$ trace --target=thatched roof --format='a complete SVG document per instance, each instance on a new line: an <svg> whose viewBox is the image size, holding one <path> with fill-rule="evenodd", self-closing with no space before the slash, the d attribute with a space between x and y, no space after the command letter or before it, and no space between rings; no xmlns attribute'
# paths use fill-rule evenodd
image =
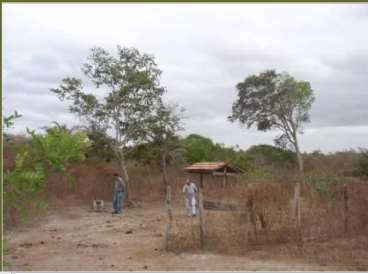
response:
<svg viewBox="0 0 368 274"><path fill-rule="evenodd" d="M185 168L186 171L190 173L199 173L210 174L215 172L219 172L224 173L226 169L226 173L238 173L241 171L240 170L234 167L229 166L227 163L223 162L199 162L191 165Z"/></svg>

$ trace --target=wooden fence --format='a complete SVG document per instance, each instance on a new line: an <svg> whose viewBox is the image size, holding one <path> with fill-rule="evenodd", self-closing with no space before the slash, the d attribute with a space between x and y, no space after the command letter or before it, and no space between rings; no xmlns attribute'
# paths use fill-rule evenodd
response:
<svg viewBox="0 0 368 274"><path fill-rule="evenodd" d="M268 228L269 229L266 216L257 211L251 198L244 203L240 204L223 202L221 201L206 199L202 188L199 188L198 196L199 233L200 247L204 248L206 244L206 216L205 211L234 212L239 213L245 225L244 232L247 236L247 241L248 243L249 232L257 240L261 231L268 240L269 234ZM348 188L345 185L341 190L343 195L339 198L341 217L342 219L338 220L341 225L341 229L344 233L348 233L350 230L350 200ZM166 230L166 248L167 250L171 239L173 223L173 218L171 194L171 189L169 185L167 189L166 202L168 220ZM303 241L303 237L300 237L298 241ZM287 225L292 225L292 222ZM259 229L257 228L259 223Z"/></svg>

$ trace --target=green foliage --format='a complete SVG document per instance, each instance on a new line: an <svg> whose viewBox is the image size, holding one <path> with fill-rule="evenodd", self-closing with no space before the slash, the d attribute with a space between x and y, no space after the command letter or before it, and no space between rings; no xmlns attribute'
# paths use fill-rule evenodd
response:
<svg viewBox="0 0 368 274"><path fill-rule="evenodd" d="M39 193L43 191L44 183L46 177L46 173L44 169L41 164L35 164L33 167L29 168L26 167L26 162L31 160L28 152L25 152L17 154L15 167L13 170L5 172L4 177L4 203L9 206L13 206L18 212L24 215L26 210L27 205L32 202L37 198Z"/></svg>
<svg viewBox="0 0 368 274"><path fill-rule="evenodd" d="M265 181L271 181L273 178L273 174L271 170L270 171L267 167L256 165L254 165L249 168L247 172L242 175L246 182L248 181L250 182Z"/></svg>
<svg viewBox="0 0 368 274"><path fill-rule="evenodd" d="M302 122L309 122L309 110L314 100L313 93L309 83L305 81L296 81L293 77L286 73L280 74L273 70L268 70L257 75L248 76L244 81L237 84L238 98L233 105L233 114L229 117L231 121L238 120L249 127L256 123L258 130L268 130L274 127L281 129L288 135L293 133L292 126L300 127Z"/></svg>
<svg viewBox="0 0 368 274"><path fill-rule="evenodd" d="M146 130L147 135L146 136L146 140L148 140L159 145L166 143L172 137L176 136L177 132L183 129L181 122L182 118L183 109L178 110L178 105L167 105L160 103L156 110L149 119Z"/></svg>
<svg viewBox="0 0 368 274"><path fill-rule="evenodd" d="M145 138L146 142L134 146L128 153L127 157L132 158L145 165L153 164L161 166L162 168L166 168L166 165L171 163L181 158L182 150L181 144L177 133L182 129L181 122L183 110L177 111L177 106L171 106L162 104L151 117L146 130L147 134ZM165 161L166 164L162 163Z"/></svg>
<svg viewBox="0 0 368 274"><path fill-rule="evenodd" d="M238 168L243 171L248 171L254 167L254 160L249 154L242 150L236 150L235 148L231 147L225 147L224 145L220 144L215 144L216 148L214 158L214 160L218 161L222 161L228 163L233 166Z"/></svg>
<svg viewBox="0 0 368 274"><path fill-rule="evenodd" d="M166 90L160 85L160 77L162 72L158 68L153 56L140 53L137 49L117 46L117 56L114 56L102 48L97 47L91 49L91 53L82 69L86 77L98 88L102 87L104 91L108 90L108 94L101 100L91 93L87 93L83 88L82 81L76 78L65 78L59 87L51 90L54 93L62 100L71 100L70 111L77 114L81 118L86 120L90 126L103 130L110 128L114 131L115 143L120 147L125 147L128 143L141 141L145 137L146 133L147 125L152 117L152 115L161 103L161 97Z"/></svg>
<svg viewBox="0 0 368 274"><path fill-rule="evenodd" d="M195 134L191 134L182 140L182 145L184 149L184 157L187 163L191 163L205 161L212 161L215 159L216 153L218 150L217 146L213 143L211 139L203 137L199 135Z"/></svg>
<svg viewBox="0 0 368 274"><path fill-rule="evenodd" d="M113 158L113 152L111 148L112 140L112 138L108 136L105 132L101 131L87 131L87 134L88 138L91 142L91 144L86 155L89 158L102 160L109 161Z"/></svg>
<svg viewBox="0 0 368 274"><path fill-rule="evenodd" d="M254 166L254 159L245 152L243 151L239 151L241 152L237 152L228 162L232 165L236 167L245 172L247 172L253 168Z"/></svg>
<svg viewBox="0 0 368 274"><path fill-rule="evenodd" d="M156 145L152 143L143 143L135 146L130 149L127 154L127 158L132 159L143 165L159 164L160 160L158 154L158 149Z"/></svg>
<svg viewBox="0 0 368 274"><path fill-rule="evenodd" d="M55 127L47 129L47 135L37 134L32 130L27 130L32 137L32 142L31 147L36 161L42 162L50 166L57 171L64 171L67 165L73 162L84 160L86 152L90 146L90 142L85 132L80 132L72 133L67 129L63 127Z"/></svg>
<svg viewBox="0 0 368 274"><path fill-rule="evenodd" d="M65 171L66 167L73 162L84 159L84 154L89 147L90 143L85 133L81 132L72 133L66 127L56 126L47 130L46 134L37 134L33 131L27 130L31 137L31 144L20 149L16 156L15 165L14 169L5 172L4 177L4 201L7 208L13 208L23 217L26 215L27 209L30 205L45 209L47 205L44 200L40 200L39 194L43 191L48 173L49 167L57 171Z"/></svg>
<svg viewBox="0 0 368 274"><path fill-rule="evenodd" d="M328 191L331 186L340 184L342 181L340 177L338 176L325 173L319 173L315 174L310 174L306 175L305 179L307 184L312 187L313 190L317 192L320 196L324 197L328 195Z"/></svg>
<svg viewBox="0 0 368 274"><path fill-rule="evenodd" d="M209 138L204 137L196 134L191 134L181 141L184 151L184 158L187 163L191 163L205 161L222 161L228 163L233 166L238 168L243 171L247 171L254 168L254 161L252 157L246 152L242 150L236 149L232 147L227 147L222 144L215 143Z"/></svg>
<svg viewBox="0 0 368 274"><path fill-rule="evenodd" d="M94 84L95 88L108 93L102 98L86 91L82 85L82 81L76 78L65 78L59 87L49 90L58 96L60 100L66 99L70 101L70 111L76 114L82 119L86 120L89 127L97 129L104 132L111 131L114 137L110 147L119 164L124 179L129 186L129 177L126 162L126 148L147 141L149 126L157 111L162 106L162 97L166 90L160 83L160 79L162 72L158 67L153 56L139 52L136 48L129 48L117 46L117 55L112 55L104 49L99 47L92 48L91 52L82 68L84 75ZM126 201L130 200L129 190Z"/></svg>
<svg viewBox="0 0 368 274"><path fill-rule="evenodd" d="M238 96L232 107L232 114L228 117L231 122L238 121L241 125L245 125L249 128L255 124L257 129L263 131L274 129L281 130L282 134L275 139L276 145L283 148L291 147L298 155L299 170L303 173L303 166L298 143L297 134L302 132L303 124L309 122L309 111L315 99L310 83L306 81L299 81L295 79L290 75L286 73L278 73L274 70L267 70L257 75L252 75L236 85Z"/></svg>
<svg viewBox="0 0 368 274"><path fill-rule="evenodd" d="M13 126L14 125L14 121L19 118L23 116L21 115L16 111L14 111L14 114L9 115L11 116L4 117L4 124L5 128L9 128Z"/></svg>
<svg viewBox="0 0 368 274"><path fill-rule="evenodd" d="M14 113L8 116L4 116L3 121L3 129L7 129L11 128L14 124L14 121L19 118L23 116L16 111L14 111ZM10 144L11 139L7 133L5 131L3 135L4 137L4 143L8 143Z"/></svg>

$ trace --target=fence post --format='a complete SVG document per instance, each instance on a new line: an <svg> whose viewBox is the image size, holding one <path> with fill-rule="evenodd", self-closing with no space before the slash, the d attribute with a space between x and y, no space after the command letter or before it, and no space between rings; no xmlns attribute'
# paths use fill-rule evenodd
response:
<svg viewBox="0 0 368 274"><path fill-rule="evenodd" d="M166 229L165 242L165 248L168 252L169 247L169 243L171 239L172 222L173 220L171 202L171 185L167 186L166 200L166 204L168 217L168 221Z"/></svg>
<svg viewBox="0 0 368 274"><path fill-rule="evenodd" d="M349 199L347 185L345 184L343 188L344 198L344 232L347 233L348 231L349 218L349 214L348 199Z"/></svg>
<svg viewBox="0 0 368 274"><path fill-rule="evenodd" d="M202 249L204 248L205 240L205 233L204 216L203 198L203 190L200 186L199 191L199 212L200 230L200 244Z"/></svg>
<svg viewBox="0 0 368 274"><path fill-rule="evenodd" d="M248 245L249 243L250 224L250 213L248 209L245 205L242 211L241 216L242 222L245 222L245 229L244 234L245 244Z"/></svg>

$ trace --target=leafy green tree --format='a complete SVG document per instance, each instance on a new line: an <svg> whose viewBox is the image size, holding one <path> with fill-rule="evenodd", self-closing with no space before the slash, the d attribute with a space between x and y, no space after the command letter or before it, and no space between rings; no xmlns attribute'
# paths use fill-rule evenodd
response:
<svg viewBox="0 0 368 274"><path fill-rule="evenodd" d="M148 142L144 142L131 147L126 156L127 159L133 160L137 163L146 166L151 166L149 165L156 166L160 166L160 160L157 151L157 147L155 144Z"/></svg>
<svg viewBox="0 0 368 274"><path fill-rule="evenodd" d="M191 134L181 141L184 149L184 158L188 163L192 163L204 161L211 161L215 160L216 152L218 151L218 147L213 143L211 139L201 136L197 134Z"/></svg>
<svg viewBox="0 0 368 274"><path fill-rule="evenodd" d="M303 125L310 121L309 115L309 111L315 99L313 93L310 83L306 81L298 81L290 75L286 73L278 73L274 70L268 70L256 75L252 75L248 77L243 81L237 84L238 95L236 100L233 104L232 113L229 117L230 122L238 121L249 128L254 125L260 130L265 131L272 129L278 129L283 133L274 141L279 145L283 147L290 145L295 151L297 156L300 176L303 178L304 172L303 161L299 146L297 134L302 133ZM298 222L300 225L300 208L299 204L300 198L300 182L297 182L295 190L295 200Z"/></svg>
<svg viewBox="0 0 368 274"><path fill-rule="evenodd" d="M94 84L97 89L100 88L108 94L102 99L84 90L81 80L74 78L65 78L59 88L51 89L61 100L67 99L71 101L70 111L77 114L91 124L97 127L110 129L113 133L114 138L112 149L116 158L118 159L123 176L129 186L129 179L126 162L126 155L128 148L145 140L147 133L147 125L150 121L155 110L160 107L162 96L165 90L160 83L161 70L159 70L153 56L140 53L136 48L127 48L117 46L117 56L112 55L102 48L97 47L92 49L87 62L83 66L82 70L87 78ZM127 200L129 201L129 187Z"/></svg>
<svg viewBox="0 0 368 274"><path fill-rule="evenodd" d="M290 145L296 153L300 172L303 176L303 162L299 147L298 134L303 132L303 124L310 121L309 115L309 111L315 99L309 82L305 81L298 81L286 73L277 73L273 70L269 70L256 75L248 76L244 81L237 84L238 96L233 105L231 117L229 115L229 120L233 122L238 121L249 128L255 124L258 130L266 131L272 129L278 129L283 133L274 141L279 145L283 147Z"/></svg>
<svg viewBox="0 0 368 274"><path fill-rule="evenodd" d="M147 165L151 164L158 165L162 171L163 181L165 187L170 184L167 175L167 166L176 161L180 158L183 152L179 137L177 133L183 129L181 124L183 109L179 110L177 105L166 105L162 104L160 108L157 109L156 115L152 117L151 121L148 125L150 129L147 129L147 138L146 142L136 146L129 152L129 157L134 159L143 164Z"/></svg>
<svg viewBox="0 0 368 274"><path fill-rule="evenodd" d="M245 172L250 170L254 165L254 160L249 154L244 151L240 150L242 151L235 152L237 153L230 159L229 163L233 165L241 170Z"/></svg>
<svg viewBox="0 0 368 274"><path fill-rule="evenodd" d="M191 163L205 161L222 161L230 164L244 171L249 170L253 165L253 160L245 151L233 148L234 147L227 147L223 144L215 143L209 138L204 137L196 134L191 134L181 141L183 146L184 152L183 156L187 163Z"/></svg>
<svg viewBox="0 0 368 274"><path fill-rule="evenodd" d="M103 160L108 162L114 157L113 153L111 149L111 145L113 140L110 136L108 136L106 132L99 130L87 130L86 132L89 140L91 141L91 145L86 155L88 159L89 158Z"/></svg>
<svg viewBox="0 0 368 274"><path fill-rule="evenodd" d="M220 161L222 161L228 163L233 166L238 168L243 171L248 171L253 167L254 163L254 162L253 158L244 151L242 150L236 150L235 148L231 147L224 147L226 146L220 144L216 144L215 160Z"/></svg>
<svg viewBox="0 0 368 274"><path fill-rule="evenodd" d="M163 177L163 182L166 187L169 183L167 175L167 163L174 161L180 155L182 151L180 142L177 133L183 129L181 122L183 110L177 111L177 106L172 106L161 104L159 108L156 111L156 115L151 118L147 128L148 135L148 139L153 146L153 154L158 156L160 160L160 165Z"/></svg>

